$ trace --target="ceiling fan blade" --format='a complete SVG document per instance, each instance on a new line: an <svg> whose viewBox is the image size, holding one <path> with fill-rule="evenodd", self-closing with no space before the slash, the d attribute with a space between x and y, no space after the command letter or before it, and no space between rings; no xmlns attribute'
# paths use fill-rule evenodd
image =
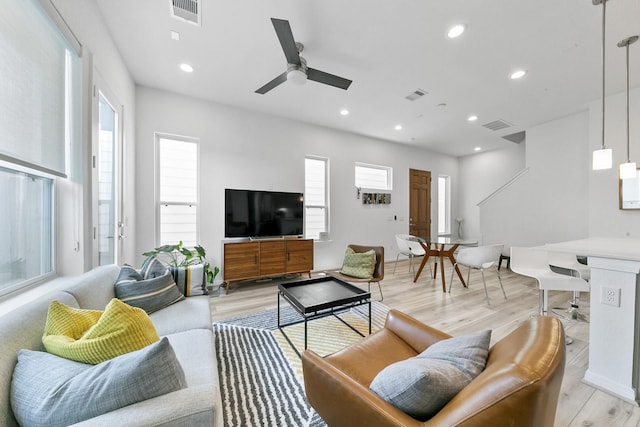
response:
<svg viewBox="0 0 640 427"><path fill-rule="evenodd" d="M348 89L352 81L338 76L321 71L311 68L307 68L307 76L309 80L311 80L329 85L346 90Z"/></svg>
<svg viewBox="0 0 640 427"><path fill-rule="evenodd" d="M284 72L271 81L255 91L255 93L262 94L264 94L287 80L287 72Z"/></svg>
<svg viewBox="0 0 640 427"><path fill-rule="evenodd" d="M286 20L271 18L275 30L278 37L288 63L293 64L300 65L301 63L298 50L295 42L289 22Z"/></svg>

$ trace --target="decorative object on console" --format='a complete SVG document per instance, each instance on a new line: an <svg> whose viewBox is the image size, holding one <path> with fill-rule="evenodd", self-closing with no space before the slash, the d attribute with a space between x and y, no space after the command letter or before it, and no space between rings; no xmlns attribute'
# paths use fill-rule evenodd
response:
<svg viewBox="0 0 640 427"><path fill-rule="evenodd" d="M637 174L636 167L636 163L630 161L630 136L629 99L629 46L638 40L638 36L634 35L618 42L617 47L625 47L626 51L626 114L627 158L627 162L619 165L619 171L620 179L631 179L636 178Z"/></svg>
<svg viewBox="0 0 640 427"><path fill-rule="evenodd" d="M610 0L592 0L593 5L597 5L602 4L602 44L601 48L602 58L601 57L602 65L602 127L601 148L597 150L593 151L592 166L592 170L612 169L612 151L610 148L606 148L605 143L605 62L605 50L606 20L606 2Z"/></svg>

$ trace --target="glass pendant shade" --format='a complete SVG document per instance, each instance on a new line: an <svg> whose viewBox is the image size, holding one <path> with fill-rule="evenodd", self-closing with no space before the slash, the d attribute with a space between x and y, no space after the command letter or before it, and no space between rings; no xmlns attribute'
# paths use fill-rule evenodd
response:
<svg viewBox="0 0 640 427"><path fill-rule="evenodd" d="M619 165L619 171L620 179L626 179L635 178L636 176L636 163L634 162L627 162L629 163L624 163Z"/></svg>
<svg viewBox="0 0 640 427"><path fill-rule="evenodd" d="M592 168L594 170L599 170L608 169L612 168L612 149L603 148L598 150L593 151L593 155Z"/></svg>

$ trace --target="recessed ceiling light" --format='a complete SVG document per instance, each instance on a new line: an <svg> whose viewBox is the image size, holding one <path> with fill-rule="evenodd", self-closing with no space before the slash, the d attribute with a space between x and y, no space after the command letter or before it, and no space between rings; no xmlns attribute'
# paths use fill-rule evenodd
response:
<svg viewBox="0 0 640 427"><path fill-rule="evenodd" d="M460 36L465 30L466 29L465 25L459 24L454 26L448 31L447 36L450 38L456 38Z"/></svg>
<svg viewBox="0 0 640 427"><path fill-rule="evenodd" d="M398 131L402 129L402 125L399 124L395 126L394 129Z"/></svg>
<svg viewBox="0 0 640 427"><path fill-rule="evenodd" d="M471 121L475 121L479 118L478 117L477 115L470 115L467 120L473 122Z"/></svg>
<svg viewBox="0 0 640 427"><path fill-rule="evenodd" d="M341 115L344 116L348 115L349 114L349 110L345 109L342 109L340 112Z"/></svg>
<svg viewBox="0 0 640 427"><path fill-rule="evenodd" d="M194 68L190 65L186 63L182 63L181 65L180 63L180 69L185 72L190 73L194 71Z"/></svg>
<svg viewBox="0 0 640 427"><path fill-rule="evenodd" d="M180 38L180 34L176 31L172 30L170 31L171 37L171 39L175 40L179 40Z"/></svg>
<svg viewBox="0 0 640 427"><path fill-rule="evenodd" d="M519 79L526 75L527 71L523 70L518 70L514 72L510 75L511 80L512 79Z"/></svg>
<svg viewBox="0 0 640 427"><path fill-rule="evenodd" d="M475 147L474 150L476 152L481 151L481 147L477 146L479 147Z"/></svg>

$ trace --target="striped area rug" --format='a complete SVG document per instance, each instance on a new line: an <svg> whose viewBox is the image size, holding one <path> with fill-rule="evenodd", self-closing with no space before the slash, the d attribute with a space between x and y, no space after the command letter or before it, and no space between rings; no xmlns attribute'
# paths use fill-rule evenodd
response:
<svg viewBox="0 0 640 427"><path fill-rule="evenodd" d="M222 398L225 427L274 426L291 427L295 426L326 427L325 423L307 402L304 392L300 359L277 327L277 310L268 311L214 323L214 329ZM361 339L359 335L332 316L310 321L308 330L309 348L322 355L329 354ZM360 306L341 312L341 317L366 335L368 331L367 306ZM372 331L382 328L388 308L381 303L372 302ZM303 323L286 327L286 333L299 351L303 351ZM298 314L289 307L284 307L281 316L284 322L295 321Z"/></svg>

